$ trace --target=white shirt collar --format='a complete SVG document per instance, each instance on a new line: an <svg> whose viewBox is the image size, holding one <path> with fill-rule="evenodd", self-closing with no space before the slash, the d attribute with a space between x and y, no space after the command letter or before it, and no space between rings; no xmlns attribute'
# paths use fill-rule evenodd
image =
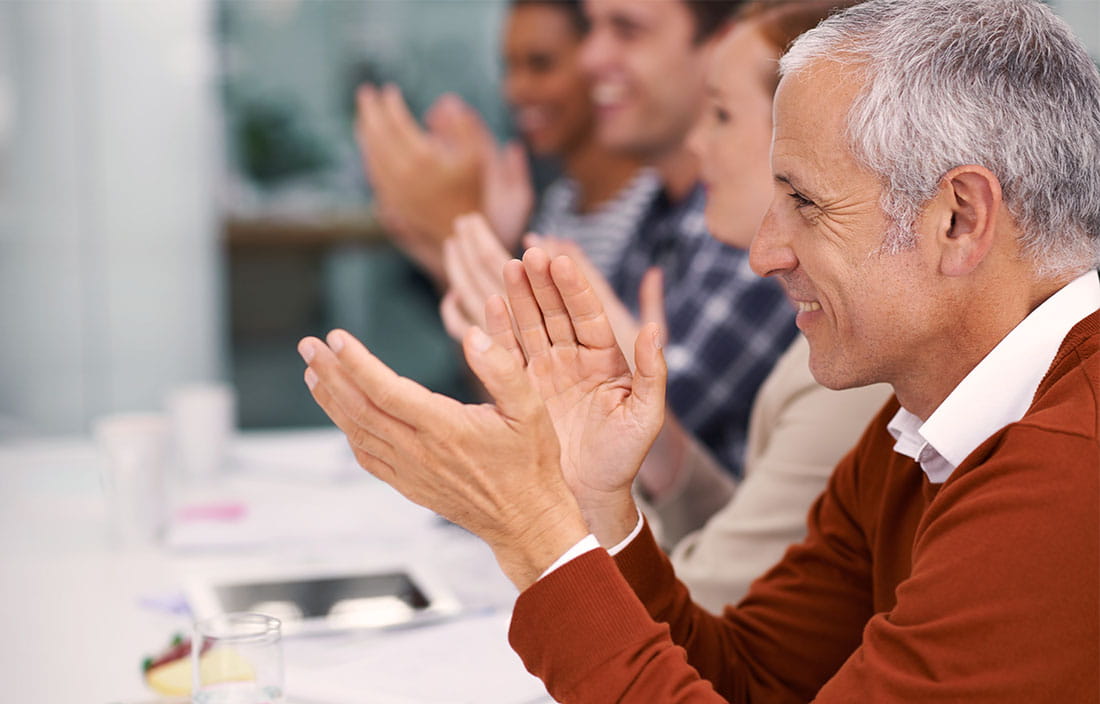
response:
<svg viewBox="0 0 1100 704"><path fill-rule="evenodd" d="M888 430L896 440L895 451L918 461L932 483L943 483L960 463L984 441L1003 427L1023 417L1067 334L1078 322L1100 308L1100 279L1095 269L1079 277L1052 295L1015 327L957 386L925 422L902 407L888 424Z"/></svg>

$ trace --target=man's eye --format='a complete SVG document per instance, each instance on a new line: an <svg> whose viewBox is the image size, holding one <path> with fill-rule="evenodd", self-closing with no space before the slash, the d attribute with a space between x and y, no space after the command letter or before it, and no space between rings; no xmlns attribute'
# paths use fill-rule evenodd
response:
<svg viewBox="0 0 1100 704"><path fill-rule="evenodd" d="M730 112L721 107L716 106L713 111L715 121L721 124L725 124L729 122L731 118Z"/></svg>
<svg viewBox="0 0 1100 704"><path fill-rule="evenodd" d="M625 17L612 17L611 22L612 28L615 35L618 39L625 41L631 41L637 38L641 33L641 26L630 19Z"/></svg>
<svg viewBox="0 0 1100 704"><path fill-rule="evenodd" d="M528 59L528 66L533 73L547 73L552 71L555 67L556 61L555 57L547 54L533 54Z"/></svg>
<svg viewBox="0 0 1100 704"><path fill-rule="evenodd" d="M800 208L814 205L813 202L803 196L797 192L792 192L787 195L795 201L796 208Z"/></svg>

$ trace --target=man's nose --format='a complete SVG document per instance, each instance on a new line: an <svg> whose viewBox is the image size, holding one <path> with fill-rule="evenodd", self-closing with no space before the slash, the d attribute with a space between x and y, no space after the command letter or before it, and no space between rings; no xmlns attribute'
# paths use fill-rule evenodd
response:
<svg viewBox="0 0 1100 704"><path fill-rule="evenodd" d="M580 57L580 64L582 71L590 77L596 76L599 72L608 62L611 52L610 43L607 38L607 32L596 27L591 27L586 35L581 46Z"/></svg>
<svg viewBox="0 0 1100 704"><path fill-rule="evenodd" d="M787 236L779 225L779 219L774 212L774 202L763 219L750 245L750 266L756 274L763 277L780 275L794 270L798 266L799 262Z"/></svg>

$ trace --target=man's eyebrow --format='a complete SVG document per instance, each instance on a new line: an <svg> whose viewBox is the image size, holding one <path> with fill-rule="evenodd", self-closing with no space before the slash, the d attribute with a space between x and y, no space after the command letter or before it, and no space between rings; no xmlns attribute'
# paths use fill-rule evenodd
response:
<svg viewBox="0 0 1100 704"><path fill-rule="evenodd" d="M802 190L795 182L794 178L784 173L775 173L773 178L777 182L785 184L796 191L802 192Z"/></svg>
<svg viewBox="0 0 1100 704"><path fill-rule="evenodd" d="M811 200L818 200L822 195L820 191L810 188L806 188L799 184L797 176L784 172L774 173L774 180L778 183L785 184L797 194Z"/></svg>
<svg viewBox="0 0 1100 704"><path fill-rule="evenodd" d="M643 29L644 23L637 18L629 15L618 13L610 15L609 23L617 29L625 31Z"/></svg>

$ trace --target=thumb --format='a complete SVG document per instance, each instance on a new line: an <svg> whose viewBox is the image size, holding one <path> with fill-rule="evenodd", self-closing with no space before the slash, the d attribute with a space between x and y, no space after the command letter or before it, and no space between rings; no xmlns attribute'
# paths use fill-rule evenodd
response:
<svg viewBox="0 0 1100 704"><path fill-rule="evenodd" d="M530 418L537 413L542 404L541 398L530 382L522 367L513 354L490 339L488 335L477 326L472 326L467 332L463 340L463 349L470 368L483 384L502 414L513 420L521 420Z"/></svg>
<svg viewBox="0 0 1100 704"><path fill-rule="evenodd" d="M642 323L655 323L659 325L662 345L668 340L668 328L665 310L663 287L663 271L657 267L652 267L646 271L642 279L639 290L639 310Z"/></svg>
<svg viewBox="0 0 1100 704"><path fill-rule="evenodd" d="M631 408L633 415L652 428L659 428L663 420L667 374L667 368L662 349L660 330L655 323L649 322L644 325L636 340L634 349L635 365L631 398Z"/></svg>
<svg viewBox="0 0 1100 704"><path fill-rule="evenodd" d="M479 158L483 158L486 149L495 149L495 141L479 113L471 106L458 97L454 95L453 121L449 129L452 136L459 142L478 154Z"/></svg>
<svg viewBox="0 0 1100 704"><path fill-rule="evenodd" d="M453 104L454 94L444 93L432 103L424 114L424 123L433 133L440 134L446 134L448 127L448 123L454 111Z"/></svg>

